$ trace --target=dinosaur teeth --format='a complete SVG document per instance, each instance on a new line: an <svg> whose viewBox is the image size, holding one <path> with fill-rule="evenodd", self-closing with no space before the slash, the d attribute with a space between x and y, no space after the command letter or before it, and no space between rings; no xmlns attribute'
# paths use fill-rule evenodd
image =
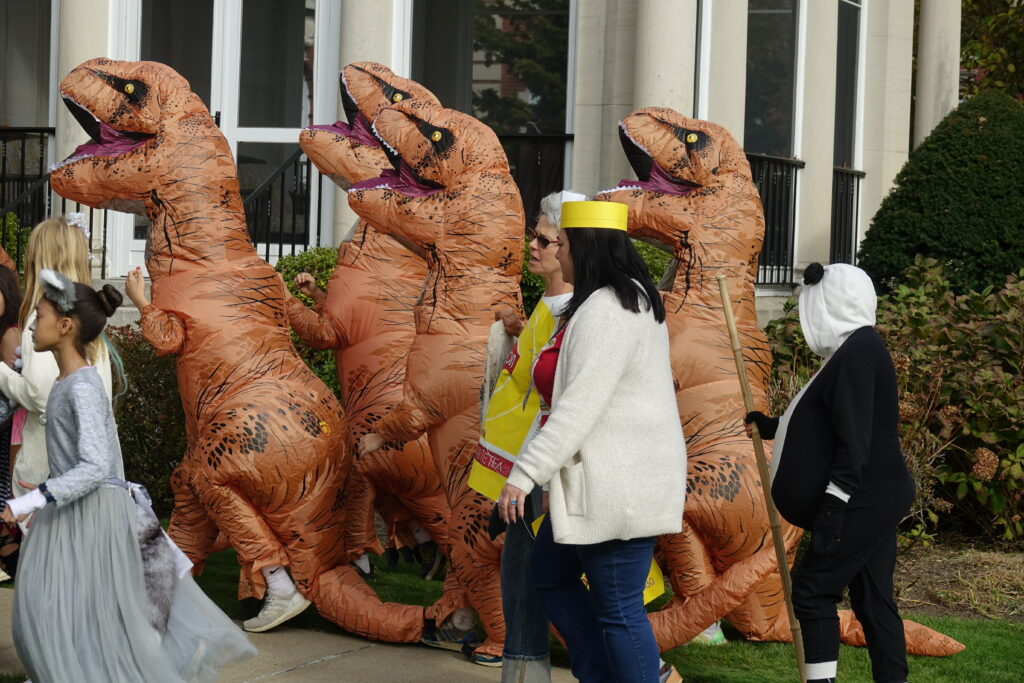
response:
<svg viewBox="0 0 1024 683"><path fill-rule="evenodd" d="M386 141L381 135L377 129L376 122L371 124L371 129L376 138L394 155L399 156L397 150Z"/></svg>
<svg viewBox="0 0 1024 683"><path fill-rule="evenodd" d="M81 160L88 158L93 155L80 155L78 156L73 156L58 162L56 162L48 167L48 173L51 173L65 166Z"/></svg>

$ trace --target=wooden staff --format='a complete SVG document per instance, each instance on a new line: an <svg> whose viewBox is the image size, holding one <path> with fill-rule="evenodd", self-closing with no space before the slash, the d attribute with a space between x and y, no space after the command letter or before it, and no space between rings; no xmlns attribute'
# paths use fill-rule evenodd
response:
<svg viewBox="0 0 1024 683"><path fill-rule="evenodd" d="M791 579L778 514L771 495L770 473L761 438L756 424L752 424L752 439L771 529L778 566L782 582L801 683L807 680L806 676L801 629L794 612ZM755 408L747 377L743 357L728 290L727 280L724 275L717 275L723 307L740 384L746 413L753 412Z"/></svg>

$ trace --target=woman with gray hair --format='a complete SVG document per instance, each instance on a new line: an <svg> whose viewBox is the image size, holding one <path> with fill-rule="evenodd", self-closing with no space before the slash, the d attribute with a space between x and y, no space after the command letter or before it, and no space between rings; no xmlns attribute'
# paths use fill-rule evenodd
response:
<svg viewBox="0 0 1024 683"><path fill-rule="evenodd" d="M542 419L538 394L533 388L530 372L535 356L550 340L559 318L572 296L572 285L563 280L560 264L556 258L562 203L566 201L584 201L586 196L570 191L550 193L542 199L536 225L527 231L529 251L528 269L545 281L544 293L518 337L495 384L496 389L489 400L472 481L491 482L496 496L515 458L538 430ZM502 681L533 682L550 682L549 644L549 624L546 613L536 597L529 575L529 567L534 538L530 522L541 514L544 508L542 491L537 486L526 500L527 517L508 526L501 561L501 589L506 632L502 662ZM492 519L492 534L500 533L504 525L495 515ZM512 330L513 313L503 317L507 330Z"/></svg>

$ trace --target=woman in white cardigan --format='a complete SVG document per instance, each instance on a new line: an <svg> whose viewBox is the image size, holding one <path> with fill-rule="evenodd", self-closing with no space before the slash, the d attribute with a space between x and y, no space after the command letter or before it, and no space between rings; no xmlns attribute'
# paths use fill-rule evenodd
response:
<svg viewBox="0 0 1024 683"><path fill-rule="evenodd" d="M550 486L549 512L538 532L531 563L534 585L552 622L567 644L574 674L580 681L658 682L659 652L642 601L656 535L680 532L685 489L686 461L672 378L664 307L643 261L626 235L627 206L610 202L568 202L563 205L558 254L564 281L574 283L574 295L562 319L567 321L536 359L532 377L543 402L550 406L550 416L513 467L498 502L499 513L508 523L520 518L529 491L536 485ZM589 590L579 578L586 573Z"/></svg>
<svg viewBox="0 0 1024 683"><path fill-rule="evenodd" d="M35 353L32 335L36 308L42 291L38 278L39 271L46 269L56 270L77 282L91 284L88 247L84 232L84 214L70 214L71 221L81 221L81 226L70 223L63 217L49 219L37 225L30 234L25 251L25 294L18 318L22 331L21 342L22 369L20 373L0 361L0 393L13 400L27 411L21 437L21 447L14 460L12 487L15 496L27 493L21 482L34 485L45 480L49 474L44 428L46 404L54 381L58 374L56 362L51 352ZM102 341L98 339L87 348L89 362L95 365L110 398L112 394L110 357Z"/></svg>

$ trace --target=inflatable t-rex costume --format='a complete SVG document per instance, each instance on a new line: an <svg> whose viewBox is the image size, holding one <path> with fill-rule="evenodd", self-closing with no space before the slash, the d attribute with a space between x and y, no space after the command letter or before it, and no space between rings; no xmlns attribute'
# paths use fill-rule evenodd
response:
<svg viewBox="0 0 1024 683"><path fill-rule="evenodd" d="M18 274L16 264L10 255L0 245L0 267L6 267L17 277Z"/></svg>
<svg viewBox="0 0 1024 683"><path fill-rule="evenodd" d="M488 336L496 311L505 306L522 310L518 281L521 273L524 220L523 207L503 151L493 131L471 116L418 101L401 102L380 112L373 124L396 169L354 185L348 194L351 207L374 227L426 254L429 273L421 303L415 308L416 335L408 360L407 380L403 401L374 427L386 440L407 441L428 433L431 450L451 504L451 560L453 569L484 624L488 637L478 653L500 656L504 635L498 573L500 546L485 533L492 502L468 488L466 483L479 431L479 406Z"/></svg>
<svg viewBox="0 0 1024 683"><path fill-rule="evenodd" d="M415 335L414 305L421 293L427 273L425 260L361 220L352 241L341 243L335 268L327 286L326 297L314 313L293 298L288 303L289 322L310 346L335 349L337 370L351 434L355 440L373 431L375 423L402 398L407 356ZM447 554L450 510L424 437L357 457L346 491L346 536L350 560L367 551L381 552L374 524L374 502L391 527L408 516L423 526ZM378 139L371 133L370 122L384 109L396 102L414 99L441 107L431 92L414 82L397 76L388 68L372 62L347 65L341 74L341 95L348 122L314 126L301 132L300 145L319 170L347 190L353 183L376 177L391 167ZM439 622L446 618L449 610L430 610L427 615ZM465 606L465 597L460 597L452 607Z"/></svg>
<svg viewBox="0 0 1024 683"><path fill-rule="evenodd" d="M625 203L630 206L629 233L669 249L676 259L670 267L671 287L664 295L679 409L687 444L688 469L687 498L682 533L658 538L658 546L676 597L667 608L650 616L661 650L684 644L717 619L725 617L750 640L790 641L791 634L752 445L744 433L742 400L716 279L720 273L727 277L753 397L759 410L766 411L771 356L768 344L756 321L754 282L764 230L763 209L744 152L724 127L688 118L669 108L651 108L637 110L620 122L620 137L626 154L639 180L623 180L617 187L599 194L597 198ZM957 642L913 622L905 622L908 651L917 654L950 655L963 648ZM846 611L841 619L844 642L863 645L859 623ZM791 561L802 531L783 521L783 534Z"/></svg>
<svg viewBox="0 0 1024 683"><path fill-rule="evenodd" d="M271 266L257 256L246 228L235 167L227 144L203 104L180 75L162 64L94 59L79 66L60 82L63 100L94 141L78 148L51 176L53 188L62 195L94 207L146 212L152 223L146 255L155 302L142 311L141 331L159 354L175 353L188 437L188 450L171 478L176 502L169 533L200 568L221 530L237 552L245 583L261 594L265 584L260 569L271 564L289 566L299 591L315 603L321 613L347 630L375 639L416 642L422 634L423 608L382 602L345 561L340 519L341 493L351 463L344 414L331 392L301 363L290 340L284 309L285 288Z"/></svg>

